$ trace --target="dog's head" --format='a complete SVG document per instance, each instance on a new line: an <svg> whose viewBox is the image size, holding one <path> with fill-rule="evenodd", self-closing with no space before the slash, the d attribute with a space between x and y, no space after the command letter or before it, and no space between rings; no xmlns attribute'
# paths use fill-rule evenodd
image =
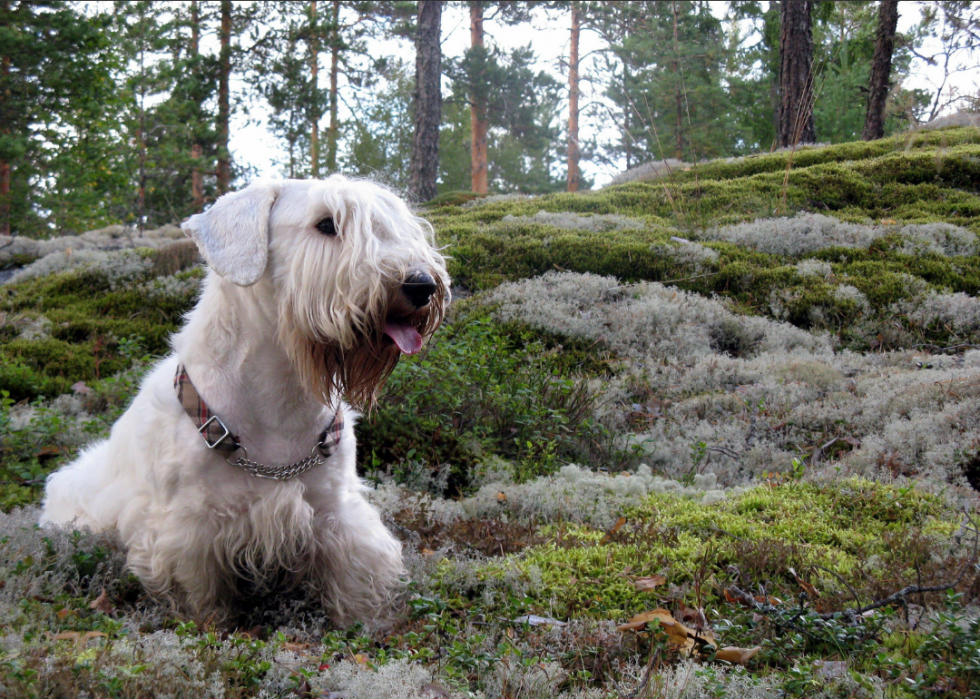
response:
<svg viewBox="0 0 980 699"><path fill-rule="evenodd" d="M221 197L207 212L193 216L182 227L196 242L212 270L226 280L243 287L263 282L257 289L271 289L279 314L277 340L283 344L304 384L319 399L329 404L340 391L356 406L369 406L402 354L414 354L441 323L450 298L445 259L434 247L431 225L412 214L404 202L387 189L372 182L335 175L325 180L258 181L241 191Z"/></svg>

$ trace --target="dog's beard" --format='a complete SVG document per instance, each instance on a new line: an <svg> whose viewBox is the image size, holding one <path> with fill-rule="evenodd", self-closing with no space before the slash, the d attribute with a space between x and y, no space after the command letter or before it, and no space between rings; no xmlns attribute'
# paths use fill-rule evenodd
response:
<svg viewBox="0 0 980 699"><path fill-rule="evenodd" d="M294 332L286 338L287 348L303 385L320 401L329 405L334 404L338 395L343 395L349 404L364 411L372 407L385 383L401 357L402 351L385 332L386 323L394 322L414 327L423 339L430 337L442 323L447 299L447 291L442 280L436 276L437 289L426 306L416 310L397 289L386 296L385 303L366 314L366 320L352 333L353 341L345 345L326 337L309 336Z"/></svg>

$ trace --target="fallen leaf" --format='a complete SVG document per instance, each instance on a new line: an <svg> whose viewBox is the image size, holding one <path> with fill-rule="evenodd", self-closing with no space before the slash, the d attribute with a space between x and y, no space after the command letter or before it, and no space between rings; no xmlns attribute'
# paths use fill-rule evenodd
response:
<svg viewBox="0 0 980 699"><path fill-rule="evenodd" d="M603 544L608 543L613 535L615 535L626 522L627 518L620 516L616 523L605 535L600 543Z"/></svg>
<svg viewBox="0 0 980 699"><path fill-rule="evenodd" d="M635 621L627 622L618 626L617 625L617 630L622 633L629 631L641 631L646 629L647 625L647 621L643 620L644 621Z"/></svg>
<svg viewBox="0 0 980 699"><path fill-rule="evenodd" d="M294 652L305 650L309 648L311 644L305 643L284 642L284 650Z"/></svg>
<svg viewBox="0 0 980 699"><path fill-rule="evenodd" d="M107 637L107 633L95 631L90 631L83 633L76 631L65 631L54 636L54 640L69 640L74 642L79 645L83 645L93 638L98 638Z"/></svg>
<svg viewBox="0 0 980 699"><path fill-rule="evenodd" d="M103 588L99 596L89 604L89 608L100 612L109 616L115 609L109 600L106 590Z"/></svg>
<svg viewBox="0 0 980 699"><path fill-rule="evenodd" d="M434 551L430 549L426 548L422 548L420 552L423 556L428 557L433 555Z"/></svg>
<svg viewBox="0 0 980 699"><path fill-rule="evenodd" d="M67 452L67 448L53 445L49 445L39 449L35 454L37 457L41 458L57 456L61 455Z"/></svg>
<svg viewBox="0 0 980 699"><path fill-rule="evenodd" d="M745 665L754 656L761 651L761 647L757 646L749 649L733 647L726 647L717 651L715 657L720 660Z"/></svg>
<svg viewBox="0 0 980 699"><path fill-rule="evenodd" d="M895 219L888 218L886 219L881 219L880 222L881 225L894 225L897 223Z"/></svg>
<svg viewBox="0 0 980 699"><path fill-rule="evenodd" d="M801 579L796 572L791 566L788 570L793 576L802 589L814 600L819 599L820 595L819 593L813 585Z"/></svg>
<svg viewBox="0 0 980 699"><path fill-rule="evenodd" d="M314 696L312 690L307 680L296 675L293 675L292 680L302 680L291 690L294 694L304 699L309 699Z"/></svg>
<svg viewBox="0 0 980 699"><path fill-rule="evenodd" d="M632 572L633 568L631 565L627 565L624 569L622 573L624 576L628 575Z"/></svg>
<svg viewBox="0 0 980 699"><path fill-rule="evenodd" d="M652 576L637 578L634 582L634 586L636 590L641 592L654 590L657 587L664 585L666 582L666 577L659 575Z"/></svg>
<svg viewBox="0 0 980 699"><path fill-rule="evenodd" d="M702 610L689 608L682 604L679 610L680 621L685 624L693 627L697 629L707 628L708 624L706 619Z"/></svg>
<svg viewBox="0 0 980 699"><path fill-rule="evenodd" d="M657 609L636 615L628 622L617 627L620 632L633 631L641 632L645 630L650 622L657 620L668 636L668 643L678 647L690 655L695 653L699 644L717 645L712 632L708 631L698 633L676 620L667 609Z"/></svg>
<svg viewBox="0 0 980 699"><path fill-rule="evenodd" d="M62 609L57 612L57 616L59 619L63 619L70 615L75 614L75 610L69 609Z"/></svg>
<svg viewBox="0 0 980 699"><path fill-rule="evenodd" d="M360 665L364 666L368 664L368 658L362 654L356 654L353 656L353 660Z"/></svg>
<svg viewBox="0 0 980 699"><path fill-rule="evenodd" d="M436 683L426 683L420 688L420 692L424 695L427 695L442 698L448 698L452 696L444 687Z"/></svg>

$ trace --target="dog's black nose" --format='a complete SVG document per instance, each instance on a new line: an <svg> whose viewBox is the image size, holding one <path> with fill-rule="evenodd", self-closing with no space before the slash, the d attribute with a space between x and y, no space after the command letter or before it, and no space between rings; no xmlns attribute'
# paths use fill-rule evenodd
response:
<svg viewBox="0 0 980 699"><path fill-rule="evenodd" d="M432 277L425 273L415 273L408 277L403 284L402 289L403 293L414 306L418 308L427 305L430 299L437 289L437 285Z"/></svg>

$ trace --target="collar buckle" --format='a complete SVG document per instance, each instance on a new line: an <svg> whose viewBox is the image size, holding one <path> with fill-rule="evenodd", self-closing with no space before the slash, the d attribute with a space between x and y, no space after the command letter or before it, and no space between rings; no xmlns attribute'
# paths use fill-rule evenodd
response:
<svg viewBox="0 0 980 699"><path fill-rule="evenodd" d="M198 431L201 435L209 449L214 449L219 447L227 438L231 437L231 433L229 429L220 419L217 415L212 415L207 421L198 428ZM220 428L224 430L224 434L212 441L208 438L209 431L207 430L212 423L216 423Z"/></svg>

